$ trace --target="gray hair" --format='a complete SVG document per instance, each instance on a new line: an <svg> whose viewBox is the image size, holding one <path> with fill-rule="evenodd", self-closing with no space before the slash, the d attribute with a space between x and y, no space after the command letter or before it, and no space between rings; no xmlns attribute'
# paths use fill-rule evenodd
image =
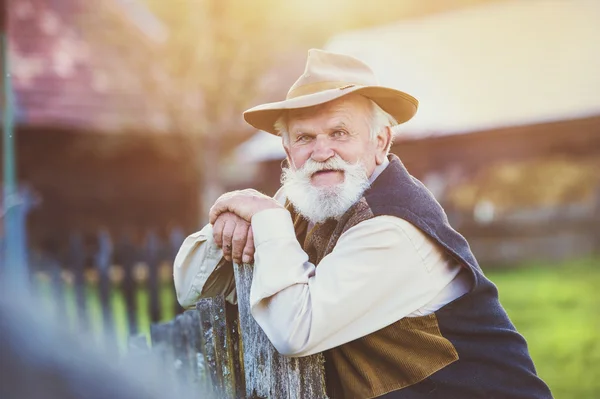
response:
<svg viewBox="0 0 600 399"><path fill-rule="evenodd" d="M370 140L374 140L385 127L397 125L397 121L390 114L386 112L378 105L374 101L370 100L371 106L370 131ZM284 145L288 145L290 141L287 123L287 113L285 110L274 124L274 128L276 131L282 138ZM386 149L386 153L389 152L391 145L390 141L390 146Z"/></svg>

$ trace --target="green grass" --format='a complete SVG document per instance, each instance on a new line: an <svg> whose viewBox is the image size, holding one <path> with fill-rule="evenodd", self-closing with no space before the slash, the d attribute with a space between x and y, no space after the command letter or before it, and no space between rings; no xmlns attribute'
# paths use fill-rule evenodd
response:
<svg viewBox="0 0 600 399"><path fill-rule="evenodd" d="M125 354L129 333L125 299L119 288L111 290L110 299L113 321L113 329L120 352ZM100 295L96 285L86 283L86 308L87 314L86 321L92 339L101 345L103 338L103 320ZM149 336L150 330L149 298L147 289L140 287L135 294L138 308L137 317L137 333ZM167 321L174 318L174 297L171 282L164 282L160 288L160 295L161 321ZM75 297L75 291L71 285L65 285L64 296L64 305L66 312L66 322L72 330L79 330ZM41 298L51 298L50 281L38 278L36 282ZM49 301L44 301L47 311L58 312L59 304Z"/></svg>
<svg viewBox="0 0 600 399"><path fill-rule="evenodd" d="M582 259L555 265L533 264L514 269L485 271L487 275L499 288L501 302L519 331L526 338L532 356L539 374L550 387L555 397L559 399L587 399L600 398L600 259ZM115 290L111 295L116 332L121 352L125 351L128 333L125 301L121 293ZM95 341L101 342L102 316L98 291L94 286L88 285L87 292L89 318ZM138 307L144 311L138 312L138 329L140 333L149 334L148 292L140 288L137 292ZM171 282L165 282L161 287L160 301L164 312L161 317L164 322L173 318L173 300ZM67 288L65 297L69 323L76 328L76 313L73 288ZM44 296L49 295L49 283L42 281L40 287Z"/></svg>
<svg viewBox="0 0 600 399"><path fill-rule="evenodd" d="M531 354L539 374L550 387L556 398L568 398L586 399L600 398L600 259L582 259L551 266L540 264L529 265L523 268L490 272L485 273L498 286L501 302L519 331L527 340Z"/></svg>

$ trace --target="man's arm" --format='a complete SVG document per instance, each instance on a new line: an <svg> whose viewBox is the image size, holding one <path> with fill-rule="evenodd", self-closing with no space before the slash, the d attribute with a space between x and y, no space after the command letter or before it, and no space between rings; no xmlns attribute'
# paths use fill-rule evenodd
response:
<svg viewBox="0 0 600 399"><path fill-rule="evenodd" d="M244 263L252 263L254 259L254 248L253 235L249 220L245 220L231 212L223 211L211 218L212 224L208 224L200 231L189 236L181 246L174 262L174 280L178 301L182 307L187 308L193 307L199 298L224 295L230 303L237 303L232 262L239 264ZM273 198L263 196L269 200L282 206L285 201L285 197L280 189ZM233 193L226 193L222 197L229 196Z"/></svg>
<svg viewBox="0 0 600 399"><path fill-rule="evenodd" d="M224 295L229 302L236 303L234 278L232 265L232 261L239 264L253 262L254 244L250 224L233 213L223 213L215 221L214 225L206 225L202 230L187 237L177 254L174 264L174 281L179 303L185 308L193 307L199 298Z"/></svg>
<svg viewBox="0 0 600 399"><path fill-rule="evenodd" d="M364 336L387 326L404 317L430 312L442 302L447 302L469 290L465 285L448 293L447 289L460 272L460 266L447 259L443 251L413 225L401 219L388 216L380 216L358 224L342 235L332 253L323 258L317 267L311 263L296 239L290 213L281 209L269 209L255 214L252 219L256 249L254 273L250 299L251 310L254 317L279 352L289 356L304 356L323 351Z"/></svg>
<svg viewBox="0 0 600 399"><path fill-rule="evenodd" d="M174 262L173 278L178 301L183 308L192 308L200 298L221 295L225 295L230 302L235 302L235 297L232 266L223 256L223 251L215 242L213 235L212 225L208 224L202 230L187 237L180 248Z"/></svg>

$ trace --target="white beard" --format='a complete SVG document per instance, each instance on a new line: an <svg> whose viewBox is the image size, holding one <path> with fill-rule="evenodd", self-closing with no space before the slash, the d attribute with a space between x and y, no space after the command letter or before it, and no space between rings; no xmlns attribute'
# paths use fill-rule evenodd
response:
<svg viewBox="0 0 600 399"><path fill-rule="evenodd" d="M364 192L370 185L365 167L361 163L349 164L337 156L321 163L308 159L301 169L295 170L284 168L281 180L284 194L294 207L296 211L312 223L321 223L330 218L338 219L354 204L361 198ZM344 172L344 181L334 186L326 187L316 187L311 182L311 176L316 172L322 170L338 170Z"/></svg>

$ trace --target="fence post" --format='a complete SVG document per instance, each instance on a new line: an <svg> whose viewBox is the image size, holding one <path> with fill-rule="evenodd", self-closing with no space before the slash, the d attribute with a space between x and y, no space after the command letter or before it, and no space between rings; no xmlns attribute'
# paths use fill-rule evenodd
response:
<svg viewBox="0 0 600 399"><path fill-rule="evenodd" d="M154 232L150 232L147 236L144 251L144 258L148 271L148 285L149 307L150 320L154 323L159 322L161 318L160 305L160 293L159 270L160 263L159 248L159 241L157 236Z"/></svg>
<svg viewBox="0 0 600 399"><path fill-rule="evenodd" d="M44 266L44 268L48 271L52 295L53 300L55 304L56 314L57 319L62 323L67 322L66 301L64 293L64 281L61 272L61 268L58 262L54 260L48 260Z"/></svg>
<svg viewBox="0 0 600 399"><path fill-rule="evenodd" d="M218 397L231 398L243 397L244 387L243 368L240 364L239 342L234 341L237 335L237 318L235 313L227 311L226 301L223 296L200 299L196 306L200 316L205 359L213 382L213 386L217 389Z"/></svg>
<svg viewBox="0 0 600 399"><path fill-rule="evenodd" d="M95 256L95 264L99 274L99 291L102 310L103 329L105 341L110 345L114 345L114 324L112 315L111 296L111 290L110 269L112 262L112 256L113 248L109 233L105 229L99 233L98 240L98 251Z"/></svg>
<svg viewBox="0 0 600 399"><path fill-rule="evenodd" d="M86 307L87 306L86 289L86 284L84 274L86 256L82 237L78 232L70 236L69 251L69 265L74 277L74 288L77 313L77 323L80 331L87 331L89 326Z"/></svg>
<svg viewBox="0 0 600 399"><path fill-rule="evenodd" d="M234 265L239 314L239 320L242 338L246 391L246 398L327 398L325 384L324 356L320 354L298 358L291 358L280 355L251 315L249 301L252 278L252 265Z"/></svg>
<svg viewBox="0 0 600 399"><path fill-rule="evenodd" d="M134 335L138 332L137 317L138 312L136 295L137 293L137 285L133 274L138 254L136 249L132 242L132 238L127 235L123 235L119 240L116 253L117 262L121 265L123 272L123 281L122 290L125 302L127 313L128 329L129 335Z"/></svg>

